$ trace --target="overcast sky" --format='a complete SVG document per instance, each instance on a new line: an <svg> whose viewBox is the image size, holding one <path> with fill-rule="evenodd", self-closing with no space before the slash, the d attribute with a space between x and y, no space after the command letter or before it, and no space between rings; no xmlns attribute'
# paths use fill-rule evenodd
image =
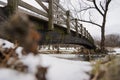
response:
<svg viewBox="0 0 120 80"><path fill-rule="evenodd" d="M107 18L106 30L106 34L110 34L115 33L120 34L120 0L112 0L112 3L111 1L110 5ZM96 26L85 24L84 23L84 27L86 27L91 34L92 36L96 38L96 37L99 38L100 38L100 28ZM24 1L29 3L37 7L39 7L39 5L33 0L24 0ZM74 1L72 2L76 5L73 5L77 8L79 8L79 6L78 2L76 3L77 0L72 0L70 1ZM102 18L98 16L94 16L94 20L97 21L98 21ZM68 3L64 2L66 0L63 1L64 5L68 5ZM5 0L0 0L1 1L7 1Z"/></svg>

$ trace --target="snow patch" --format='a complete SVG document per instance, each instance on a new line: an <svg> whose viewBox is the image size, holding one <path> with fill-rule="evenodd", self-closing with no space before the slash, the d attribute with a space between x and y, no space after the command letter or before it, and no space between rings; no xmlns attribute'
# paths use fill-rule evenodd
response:
<svg viewBox="0 0 120 80"><path fill-rule="evenodd" d="M36 79L33 75L29 74L21 73L11 69L3 68L1 69L0 70L0 80L36 80Z"/></svg>

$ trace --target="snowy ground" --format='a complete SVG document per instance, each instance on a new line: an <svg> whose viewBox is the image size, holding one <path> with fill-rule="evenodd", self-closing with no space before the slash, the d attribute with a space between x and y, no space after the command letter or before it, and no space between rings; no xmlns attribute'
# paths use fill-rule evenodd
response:
<svg viewBox="0 0 120 80"><path fill-rule="evenodd" d="M120 54L120 47L116 47L114 48L108 48L109 52L110 50L109 54Z"/></svg>
<svg viewBox="0 0 120 80"><path fill-rule="evenodd" d="M114 53L120 54L120 48L114 48L114 49L116 52Z"/></svg>
<svg viewBox="0 0 120 80"><path fill-rule="evenodd" d="M76 61L63 59L57 58L54 56L49 55L45 54L40 54L36 56L35 57L32 53L28 55L24 56L21 53L22 47L20 47L15 51L19 54L20 62L21 60L24 64L29 66L28 68L28 72L26 73L19 72L11 69L4 68L0 68L0 80L37 80L34 74L35 74L37 69L36 68L38 65L46 67L48 67L48 70L46 76L47 80L89 80L90 76L88 74L92 69L91 63L90 62L80 61ZM6 48L14 47L15 46L11 43L4 40L0 39L0 49L3 48L3 49ZM116 53L120 53L120 48L115 48ZM2 43L6 43L5 45Z"/></svg>
<svg viewBox="0 0 120 80"><path fill-rule="evenodd" d="M82 61L75 61L63 59L60 59L46 54L42 54L40 55L34 56L32 53L26 56L22 56L21 53L22 48L20 47L15 51L19 54L20 62L21 60L24 64L29 66L28 69L29 70L28 73L23 73L10 69L4 68L0 68L0 80L36 80L36 77L33 75L35 74L37 69L35 68L39 65L41 65L45 67L48 67L48 70L46 76L47 80L89 80L90 76L87 73L91 71L92 69L91 63ZM0 40L0 48L14 47L14 45L12 43L5 41L1 39ZM4 46L3 43L6 43Z"/></svg>
<svg viewBox="0 0 120 80"><path fill-rule="evenodd" d="M92 68L91 69L91 64L88 62L74 61L62 59L57 59L59 58L52 57L45 55L33 56L31 53L30 55L22 57L21 60L25 63L23 64L29 65L29 73L24 74L19 72L13 71L15 70L5 69L0 69L0 80L35 80L35 77L31 74L34 74L36 70L35 69L36 66L38 65L42 65L46 67L49 67L48 71L46 77L47 75L47 80L89 80L89 74L88 76L87 72L90 72Z"/></svg>

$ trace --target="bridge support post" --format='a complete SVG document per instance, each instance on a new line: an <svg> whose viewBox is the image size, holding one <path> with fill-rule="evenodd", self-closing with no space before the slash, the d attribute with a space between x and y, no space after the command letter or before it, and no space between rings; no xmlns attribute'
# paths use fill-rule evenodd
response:
<svg viewBox="0 0 120 80"><path fill-rule="evenodd" d="M48 30L54 30L53 17L54 13L53 15L53 0L49 0L49 8L48 15L49 21L48 26Z"/></svg>
<svg viewBox="0 0 120 80"><path fill-rule="evenodd" d="M83 26L84 25L80 24L80 31L81 35L83 35ZM82 37L83 36L81 36L81 37Z"/></svg>
<svg viewBox="0 0 120 80"><path fill-rule="evenodd" d="M66 14L67 18L66 22L67 28L67 33L70 34L70 11L67 11Z"/></svg>
<svg viewBox="0 0 120 80"><path fill-rule="evenodd" d="M76 32L76 36L79 36L78 31L78 20L76 18L75 21L76 27L75 25Z"/></svg>
<svg viewBox="0 0 120 80"><path fill-rule="evenodd" d="M86 38L86 28L84 26L83 30L84 28L84 35Z"/></svg>
<svg viewBox="0 0 120 80"><path fill-rule="evenodd" d="M83 29L83 36L86 37L86 30L84 26Z"/></svg>
<svg viewBox="0 0 120 80"><path fill-rule="evenodd" d="M18 7L19 0L7 0L8 3L7 4L8 16L13 14L17 11Z"/></svg>

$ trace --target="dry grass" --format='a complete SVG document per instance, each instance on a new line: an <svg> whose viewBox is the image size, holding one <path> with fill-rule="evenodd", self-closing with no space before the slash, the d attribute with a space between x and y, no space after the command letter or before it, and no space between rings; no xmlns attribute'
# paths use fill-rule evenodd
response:
<svg viewBox="0 0 120 80"><path fill-rule="evenodd" d="M101 60L97 61L95 65L94 64L94 68L92 72L92 73L91 77L92 75L91 80L120 80L119 73L120 75L120 65L119 60L120 62L120 57L118 57L114 55L108 55L107 57Z"/></svg>

